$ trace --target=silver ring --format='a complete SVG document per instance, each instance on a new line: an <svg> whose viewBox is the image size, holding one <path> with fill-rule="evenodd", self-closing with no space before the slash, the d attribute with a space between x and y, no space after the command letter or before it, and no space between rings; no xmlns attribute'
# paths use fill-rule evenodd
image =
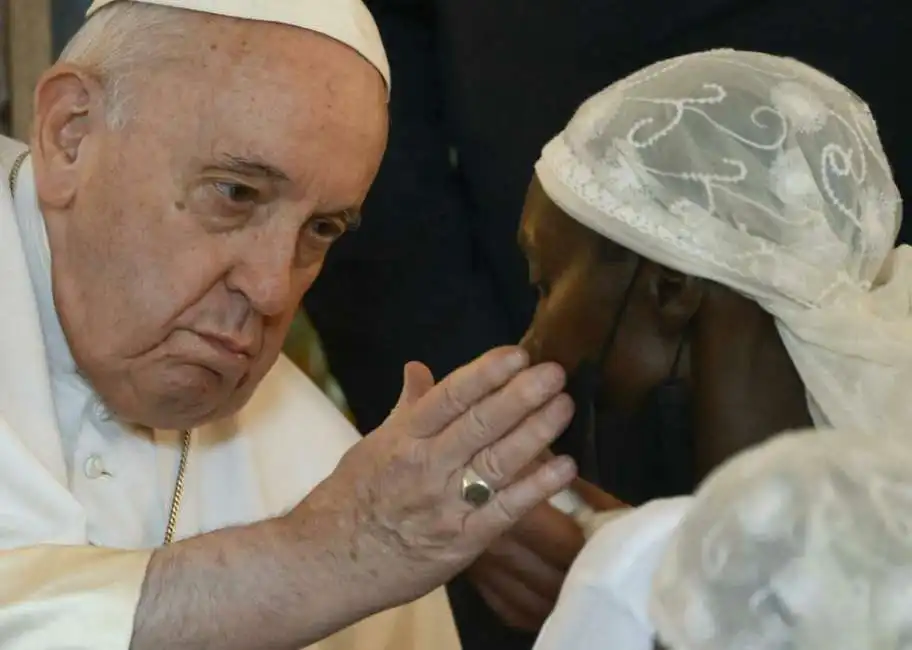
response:
<svg viewBox="0 0 912 650"><path fill-rule="evenodd" d="M494 489L473 469L470 467L465 470L462 481L461 494L464 501L477 508L481 507L488 503L494 495Z"/></svg>

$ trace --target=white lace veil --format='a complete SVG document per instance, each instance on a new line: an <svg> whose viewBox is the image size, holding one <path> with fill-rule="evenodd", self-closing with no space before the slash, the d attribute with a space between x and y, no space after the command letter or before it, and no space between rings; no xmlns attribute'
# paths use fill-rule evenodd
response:
<svg viewBox="0 0 912 650"><path fill-rule="evenodd" d="M893 249L902 205L869 110L856 95L827 76L799 62L763 54L725 50L695 54L655 64L610 87L584 102L565 130L545 147L535 171L549 197L578 221L628 249L665 266L723 284L755 300L775 317L784 343L807 389L811 413L817 424L871 430L912 422L912 248Z"/></svg>
<svg viewBox="0 0 912 650"><path fill-rule="evenodd" d="M808 432L784 435L734 458L714 473L699 490L692 507L672 539L654 579L649 613L663 644L671 650L902 650L912 647L912 449L905 434L872 436L838 431Z"/></svg>

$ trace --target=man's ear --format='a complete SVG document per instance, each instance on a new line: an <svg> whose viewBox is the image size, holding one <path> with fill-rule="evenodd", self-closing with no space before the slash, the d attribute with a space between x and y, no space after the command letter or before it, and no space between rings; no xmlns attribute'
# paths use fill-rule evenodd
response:
<svg viewBox="0 0 912 650"><path fill-rule="evenodd" d="M39 194L42 202L57 208L64 208L72 201L78 186L79 166L86 156L85 145L87 136L95 129L103 128L105 116L104 89L98 80L84 70L68 64L60 64L52 67L40 79L35 92L34 122L32 132L32 154Z"/></svg>
<svg viewBox="0 0 912 650"><path fill-rule="evenodd" d="M701 305L705 290L705 284L702 279L675 271L655 263L644 261L650 300L658 316L658 321L663 331L668 334L676 334L684 330L694 317Z"/></svg>

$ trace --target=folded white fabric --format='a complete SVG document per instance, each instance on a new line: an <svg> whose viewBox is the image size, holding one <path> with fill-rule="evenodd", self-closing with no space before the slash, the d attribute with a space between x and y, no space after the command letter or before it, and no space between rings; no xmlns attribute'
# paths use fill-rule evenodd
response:
<svg viewBox="0 0 912 650"><path fill-rule="evenodd" d="M650 616L664 645L671 650L898 650L912 645L912 445L904 432L860 433L833 431L807 432L785 435L730 461L707 480L672 536L653 581Z"/></svg>

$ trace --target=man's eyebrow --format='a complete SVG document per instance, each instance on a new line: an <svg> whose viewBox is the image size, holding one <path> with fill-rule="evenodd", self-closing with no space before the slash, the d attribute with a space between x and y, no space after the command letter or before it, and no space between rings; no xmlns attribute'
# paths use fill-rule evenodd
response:
<svg viewBox="0 0 912 650"><path fill-rule="evenodd" d="M312 217L317 218L342 219L348 231L355 231L360 228L362 219L361 211L357 206L340 210L322 211L314 213Z"/></svg>
<svg viewBox="0 0 912 650"><path fill-rule="evenodd" d="M263 161L252 158L242 157L230 155L219 156L218 162L219 166L227 170L246 175L251 176L283 181L288 181L289 179L287 175L279 169Z"/></svg>
<svg viewBox="0 0 912 650"><path fill-rule="evenodd" d="M350 209L343 210L341 214L346 226L349 231L355 231L360 228L362 220L362 215L360 209L356 208L348 208Z"/></svg>
<svg viewBox="0 0 912 650"><path fill-rule="evenodd" d="M220 167L237 173L283 181L289 181L288 176L279 169L260 160L232 155L219 156L218 163ZM328 214L321 214L315 216L330 216L341 217L349 230L356 230L361 227L362 217L360 207L350 207Z"/></svg>

